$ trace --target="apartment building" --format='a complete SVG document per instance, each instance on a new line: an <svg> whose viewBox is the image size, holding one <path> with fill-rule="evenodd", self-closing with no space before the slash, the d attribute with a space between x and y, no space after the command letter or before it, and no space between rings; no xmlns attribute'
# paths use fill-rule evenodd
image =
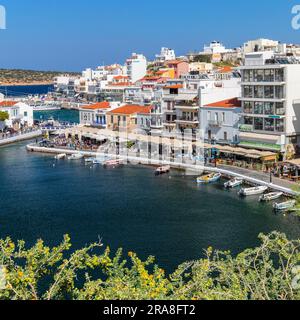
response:
<svg viewBox="0 0 300 320"><path fill-rule="evenodd" d="M284 154L291 153L291 148L295 153L300 145L300 65L295 58L275 54L270 51L268 52L260 52L250 53L245 56L245 65L241 67L242 79L242 108L243 124L240 129L241 146L259 149L277 151Z"/></svg>
<svg viewBox="0 0 300 320"><path fill-rule="evenodd" d="M145 56L141 54L139 54L133 53L131 57L126 61L126 66L127 74L129 78L130 82L134 83L139 80L143 78L146 75L147 71L147 60Z"/></svg>

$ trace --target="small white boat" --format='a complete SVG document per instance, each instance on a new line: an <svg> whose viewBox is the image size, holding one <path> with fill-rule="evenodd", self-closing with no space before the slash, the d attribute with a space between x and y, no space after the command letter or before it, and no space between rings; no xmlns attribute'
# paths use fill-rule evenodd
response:
<svg viewBox="0 0 300 320"><path fill-rule="evenodd" d="M157 168L155 172L155 175L158 175L156 176L161 175L167 173L169 173L171 169L171 167L169 166L164 166Z"/></svg>
<svg viewBox="0 0 300 320"><path fill-rule="evenodd" d="M59 154L55 156L55 160L59 160L64 159L68 156L64 153L63 154Z"/></svg>
<svg viewBox="0 0 300 320"><path fill-rule="evenodd" d="M124 164L123 160L108 160L106 161L102 164L106 167L116 167L120 166Z"/></svg>
<svg viewBox="0 0 300 320"><path fill-rule="evenodd" d="M249 196L262 194L268 190L268 187L264 186L260 186L258 187L248 188L244 188L239 191L239 195L244 196Z"/></svg>
<svg viewBox="0 0 300 320"><path fill-rule="evenodd" d="M85 163L94 163L92 162L96 159L94 158L86 158L85 161Z"/></svg>
<svg viewBox="0 0 300 320"><path fill-rule="evenodd" d="M197 183L200 184L207 184L216 182L220 180L222 176L220 173L210 173L212 174L205 175L197 178Z"/></svg>
<svg viewBox="0 0 300 320"><path fill-rule="evenodd" d="M79 154L73 154L67 159L72 160L79 160L83 159L84 156L83 155L78 153Z"/></svg>
<svg viewBox="0 0 300 320"><path fill-rule="evenodd" d="M239 186L243 184L243 179L239 178L236 178L232 179L224 184L224 187L227 188L234 188Z"/></svg>
<svg viewBox="0 0 300 320"><path fill-rule="evenodd" d="M289 210L294 208L296 204L296 201L294 200L290 200L292 201L289 201L281 203L275 203L273 207L276 211L284 211Z"/></svg>
<svg viewBox="0 0 300 320"><path fill-rule="evenodd" d="M259 200L262 202L270 201L275 200L279 198L283 195L283 192L274 192L266 194L265 194L260 197Z"/></svg>

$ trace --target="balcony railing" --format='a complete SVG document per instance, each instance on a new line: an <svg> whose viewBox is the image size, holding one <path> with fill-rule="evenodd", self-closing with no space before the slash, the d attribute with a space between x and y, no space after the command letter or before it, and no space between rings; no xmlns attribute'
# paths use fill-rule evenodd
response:
<svg viewBox="0 0 300 320"><path fill-rule="evenodd" d="M220 127L222 126L224 122L220 120L209 120L208 122L209 126L216 127Z"/></svg>

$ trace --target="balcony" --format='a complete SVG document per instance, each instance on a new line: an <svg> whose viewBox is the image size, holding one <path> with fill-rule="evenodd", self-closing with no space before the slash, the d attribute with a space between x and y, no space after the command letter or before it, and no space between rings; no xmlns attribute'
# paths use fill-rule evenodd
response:
<svg viewBox="0 0 300 320"><path fill-rule="evenodd" d="M212 127L222 127L222 126L224 122L220 120L209 120L208 123L209 126Z"/></svg>
<svg viewBox="0 0 300 320"><path fill-rule="evenodd" d="M192 118L186 117L182 117L180 118L175 121L176 123L191 124L199 124L199 119L196 117Z"/></svg>
<svg viewBox="0 0 300 320"><path fill-rule="evenodd" d="M175 105L175 109L188 110L198 110L199 108L199 104L193 101L179 101L181 102L176 102Z"/></svg>

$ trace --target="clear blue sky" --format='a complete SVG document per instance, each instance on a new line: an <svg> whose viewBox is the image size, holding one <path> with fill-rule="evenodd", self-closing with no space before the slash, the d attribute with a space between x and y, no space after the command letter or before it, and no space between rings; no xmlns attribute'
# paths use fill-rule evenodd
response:
<svg viewBox="0 0 300 320"><path fill-rule="evenodd" d="M161 46L173 47L178 54L184 54L191 50L201 50L204 44L214 40L222 41L227 47L239 46L248 39L263 37L279 40L285 42L300 42L300 30L296 31L291 28L291 9L294 4L300 4L300 0L253 0L249 1L235 0L216 0L212 1L190 0L186 1L168 0L54 0L0 0L0 4L5 6L7 11L7 30L0 30L0 68L27 68L47 70L80 70L85 67L117 62L123 63L124 59L132 52L142 52L151 59L159 50Z"/></svg>

